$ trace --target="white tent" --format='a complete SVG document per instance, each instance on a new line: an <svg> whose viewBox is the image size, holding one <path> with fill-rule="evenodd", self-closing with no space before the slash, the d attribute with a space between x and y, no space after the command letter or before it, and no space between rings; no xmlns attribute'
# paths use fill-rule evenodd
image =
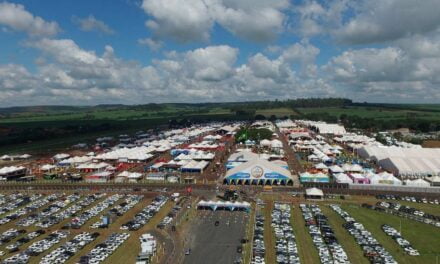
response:
<svg viewBox="0 0 440 264"><path fill-rule="evenodd" d="M324 198L324 194L322 190L314 187L312 188L306 189L306 197L312 199L322 199Z"/></svg>
<svg viewBox="0 0 440 264"><path fill-rule="evenodd" d="M426 181L422 179L418 179L414 180L407 180L405 181L406 185L410 186L419 187L430 187L430 184Z"/></svg>
<svg viewBox="0 0 440 264"><path fill-rule="evenodd" d="M8 155L4 155L0 157L1 160L7 160L11 158L12 157Z"/></svg>
<svg viewBox="0 0 440 264"><path fill-rule="evenodd" d="M344 164L342 167L342 169L346 172L361 172L363 168L361 168L363 167L357 164Z"/></svg>
<svg viewBox="0 0 440 264"><path fill-rule="evenodd" d="M283 146L282 142L280 140L276 139L275 139L271 141L271 148L282 148Z"/></svg>
<svg viewBox="0 0 440 264"><path fill-rule="evenodd" d="M121 172L121 173L116 176L118 177L128 177L130 174L130 172L126 171L125 171Z"/></svg>
<svg viewBox="0 0 440 264"><path fill-rule="evenodd" d="M345 183L352 184L353 182L353 181L347 174L343 173L337 173L339 174L335 174L334 176L336 180L336 182L341 183Z"/></svg>
<svg viewBox="0 0 440 264"><path fill-rule="evenodd" d="M18 156L18 158L23 159L28 159L33 156L29 155L31 154L25 154Z"/></svg>
<svg viewBox="0 0 440 264"><path fill-rule="evenodd" d="M436 186L440 185L440 176L431 176L433 177L429 177L425 178L426 180L432 182L430 183Z"/></svg>
<svg viewBox="0 0 440 264"><path fill-rule="evenodd" d="M51 171L51 170L56 168L56 166L54 165L48 164L46 164L40 167L41 172L42 171Z"/></svg>
<svg viewBox="0 0 440 264"><path fill-rule="evenodd" d="M271 145L271 141L266 139L264 139L260 141L260 145L263 147L270 147Z"/></svg>
<svg viewBox="0 0 440 264"><path fill-rule="evenodd" d="M337 165L332 165L334 166L330 166L329 169L333 174L338 173L343 173L344 171L342 168Z"/></svg>
<svg viewBox="0 0 440 264"><path fill-rule="evenodd" d="M320 163L316 165L315 166L316 169L325 170L329 168L325 165L326 164L321 163Z"/></svg>
<svg viewBox="0 0 440 264"><path fill-rule="evenodd" d="M66 159L70 157L70 155L65 153L59 153L61 154L55 154L57 155L53 156L53 159L57 160L61 160Z"/></svg>

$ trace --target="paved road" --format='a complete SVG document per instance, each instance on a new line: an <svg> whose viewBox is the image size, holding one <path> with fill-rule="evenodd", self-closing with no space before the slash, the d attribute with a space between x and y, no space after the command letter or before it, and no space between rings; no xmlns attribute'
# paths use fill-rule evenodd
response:
<svg viewBox="0 0 440 264"><path fill-rule="evenodd" d="M241 254L237 252L237 247L241 245L240 241L245 235L245 226L249 216L247 213L241 212L217 211L218 212L204 211L199 211L199 215L192 226L191 235L185 239L185 250L191 247L191 254L186 256L185 257L183 263L188 264L207 264L205 263L216 264L233 263ZM218 226L214 226L215 220L220 222Z"/></svg>
<svg viewBox="0 0 440 264"><path fill-rule="evenodd" d="M294 185L295 187L299 187L299 179L298 174L305 171L304 169L298 160L294 152L290 146L284 134L281 133L277 127L276 131L279 137L283 144L283 148L285 155L286 156L288 165L291 171L296 176L294 180Z"/></svg>

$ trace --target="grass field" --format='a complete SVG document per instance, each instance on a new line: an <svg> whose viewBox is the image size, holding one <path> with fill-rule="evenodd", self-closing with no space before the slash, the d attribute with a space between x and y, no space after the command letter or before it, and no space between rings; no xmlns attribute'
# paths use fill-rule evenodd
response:
<svg viewBox="0 0 440 264"><path fill-rule="evenodd" d="M436 258L435 253L440 254L440 233L439 228L400 217L363 208L345 205L341 207L358 221L362 223L374 236L395 258L398 263L406 263L410 264L417 263L435 263ZM381 229L381 225L386 224L390 225L399 230L400 224L400 220L402 225L402 236L409 241L420 252L420 256L408 256L393 239L385 234Z"/></svg>
<svg viewBox="0 0 440 264"><path fill-rule="evenodd" d="M268 118L269 117L273 115L274 115L277 117L282 117L286 116L290 117L291 115L296 116L299 114L290 108L274 108L272 109L261 109L256 111L256 115L263 115Z"/></svg>
<svg viewBox="0 0 440 264"><path fill-rule="evenodd" d="M400 263L435 263L435 251L440 255L440 230L433 226L387 214L360 207L360 203L366 203L375 204L378 200L370 196L347 196L345 200L337 199L328 200L323 202L318 202L323 213L328 217L329 223L332 227L339 242L346 252L351 263L368 264L368 260L363 255L362 249L357 245L354 239L343 227L344 220L327 206L329 203L336 203L341 204L343 209L350 213L356 220L363 224L396 259ZM270 263L276 257L273 251L276 242L273 236L272 228L270 226L270 214L274 201L280 201L289 202L293 205L291 222L297 239L297 244L300 257L302 263L319 263L319 256L306 227L301 212L298 207L299 203L309 203L303 199L293 198L289 195L277 193L270 194L265 193L260 196L266 201L266 205L263 211L268 225L265 229L266 263ZM381 229L381 224L388 224L399 230L400 220L402 221L402 231L404 238L410 241L415 248L419 250L422 255L418 257L411 257L405 254L398 244L384 233ZM397 201L399 203L423 210L428 213L440 215L440 206L436 205ZM266 230L268 226L271 230Z"/></svg>
<svg viewBox="0 0 440 264"><path fill-rule="evenodd" d="M292 211L291 216L291 222L296 236L296 240L299 254L301 261L301 263L320 263L318 252L314 244L306 226L305 227L305 222L297 203Z"/></svg>
<svg viewBox="0 0 440 264"><path fill-rule="evenodd" d="M271 218L271 214L273 207L273 203L272 201L268 201L265 205L263 211L264 209L264 215L265 219L264 226L264 241L266 250L265 255L265 262L268 263L275 263L276 261L276 254L274 246L275 248L276 241L275 236L273 232L273 228L271 226L272 219Z"/></svg>
<svg viewBox="0 0 440 264"><path fill-rule="evenodd" d="M212 114L229 114L231 110L218 107L211 107L169 106L161 106L156 109L152 107L145 109L141 107L125 106L110 108L80 108L68 111L66 110L42 112L34 111L11 114L0 119L0 123L14 123L31 122L54 121L88 120L111 120L115 121L120 120L135 120L157 118L180 115L192 115L197 114L201 115Z"/></svg>
<svg viewBox="0 0 440 264"><path fill-rule="evenodd" d="M429 108L423 111L412 110L398 109L387 108L373 107L361 107L355 106L353 107L347 107L343 108L337 107L310 108L297 108L301 113L306 114L326 113L332 116L339 117L343 114L350 116L356 116L364 118L370 118L386 120L395 119L405 119L409 117L411 118L433 120L440 120L440 113L434 111L430 112Z"/></svg>

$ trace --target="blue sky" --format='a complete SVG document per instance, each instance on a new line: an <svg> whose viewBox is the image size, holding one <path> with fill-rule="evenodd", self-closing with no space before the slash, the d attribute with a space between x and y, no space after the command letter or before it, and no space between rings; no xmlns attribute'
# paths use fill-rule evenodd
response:
<svg viewBox="0 0 440 264"><path fill-rule="evenodd" d="M320 1L308 0L297 1L281 0L96 0L44 0L0 1L0 102L1 106L51 104L72 104L85 105L101 103L202 102L260 100L308 97L347 97L356 101L430 103L438 102L440 98L440 17L437 12L440 2L436 0L417 1L413 0L324 0Z"/></svg>

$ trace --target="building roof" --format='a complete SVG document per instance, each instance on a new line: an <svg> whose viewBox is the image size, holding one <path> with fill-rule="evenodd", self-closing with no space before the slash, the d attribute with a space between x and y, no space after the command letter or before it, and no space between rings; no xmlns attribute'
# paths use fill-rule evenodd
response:
<svg viewBox="0 0 440 264"><path fill-rule="evenodd" d="M249 150L244 150L231 154L230 157L229 156L228 161L249 161L254 160L259 158L259 155Z"/></svg>
<svg viewBox="0 0 440 264"><path fill-rule="evenodd" d="M310 188L306 189L306 195L309 196L324 196L324 194L322 190L314 187L312 188Z"/></svg>
<svg viewBox="0 0 440 264"><path fill-rule="evenodd" d="M246 179L288 179L293 180L293 177L289 171L283 168L278 165L263 159L255 159L244 163L230 170L226 173L225 178Z"/></svg>

